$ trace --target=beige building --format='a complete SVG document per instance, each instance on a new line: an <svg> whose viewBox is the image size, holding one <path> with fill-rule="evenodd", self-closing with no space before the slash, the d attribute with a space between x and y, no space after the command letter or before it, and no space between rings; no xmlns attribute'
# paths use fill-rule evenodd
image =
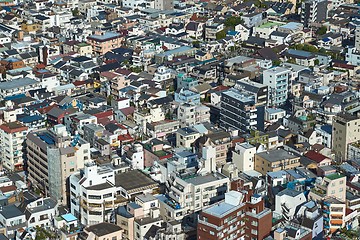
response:
<svg viewBox="0 0 360 240"><path fill-rule="evenodd" d="M59 124L50 130L41 130L29 133L26 138L29 180L46 194L57 199L65 205L67 201L67 189L66 184L68 177L79 169L83 168L85 163L90 160L90 144L79 138L69 136L64 125Z"/></svg>
<svg viewBox="0 0 360 240"><path fill-rule="evenodd" d="M321 182L316 183L314 188L310 191L309 195L310 199L317 200L322 200L327 197L334 197L339 200L344 201L346 200L346 176L342 175L339 173L334 173L324 177Z"/></svg>
<svg viewBox="0 0 360 240"><path fill-rule="evenodd" d="M255 170L263 174L264 175L268 172L274 172L278 171L283 170L293 169L300 166L300 157L286 151L282 149L278 149L274 150L258 153L255 156Z"/></svg>
<svg viewBox="0 0 360 240"><path fill-rule="evenodd" d="M177 130L176 135L176 147L191 148L196 139L200 137L200 133L194 129L189 127L185 127Z"/></svg>
<svg viewBox="0 0 360 240"><path fill-rule="evenodd" d="M84 229L84 233L88 235L87 239L100 240L119 240L123 239L122 234L123 230L118 226L114 224L105 222L101 222L103 223L96 224L88 227Z"/></svg>
<svg viewBox="0 0 360 240"><path fill-rule="evenodd" d="M335 154L335 160L337 161L346 160L348 148L349 144L360 140L360 118L349 114L340 114L334 118L332 126L332 147Z"/></svg>

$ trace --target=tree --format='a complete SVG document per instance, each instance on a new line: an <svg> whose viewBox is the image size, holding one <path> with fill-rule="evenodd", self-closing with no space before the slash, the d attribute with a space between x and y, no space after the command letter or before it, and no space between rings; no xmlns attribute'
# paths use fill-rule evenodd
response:
<svg viewBox="0 0 360 240"><path fill-rule="evenodd" d="M327 30L327 27L323 26L319 28L316 32L317 35L322 35L326 34Z"/></svg>
<svg viewBox="0 0 360 240"><path fill-rule="evenodd" d="M222 39L226 37L226 29L223 29L223 30L217 33L216 34L216 40L218 40Z"/></svg>
<svg viewBox="0 0 360 240"><path fill-rule="evenodd" d="M281 63L281 61L279 60L273 60L272 62L273 66L279 66Z"/></svg>
<svg viewBox="0 0 360 240"><path fill-rule="evenodd" d="M233 30L235 29L235 26L239 25L237 24L241 24L243 23L243 19L242 21L241 17L237 16L230 16L232 17L228 17L225 21L224 25L229 28Z"/></svg>
<svg viewBox="0 0 360 240"><path fill-rule="evenodd" d="M319 59L315 59L314 63L315 65L319 65L320 63Z"/></svg>
<svg viewBox="0 0 360 240"><path fill-rule="evenodd" d="M73 9L72 10L72 15L74 16L78 16L80 13L78 8L77 7Z"/></svg>

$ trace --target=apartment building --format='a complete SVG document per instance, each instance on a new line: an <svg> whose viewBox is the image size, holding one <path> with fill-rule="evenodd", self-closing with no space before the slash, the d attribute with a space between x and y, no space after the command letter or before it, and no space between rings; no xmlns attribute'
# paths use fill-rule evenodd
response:
<svg viewBox="0 0 360 240"><path fill-rule="evenodd" d="M285 104L286 101L288 97L288 90L289 78L290 70L287 69L282 67L273 67L275 68L268 69L263 72L263 80L262 78L263 83L269 87L269 104L272 106L279 106Z"/></svg>
<svg viewBox="0 0 360 240"><path fill-rule="evenodd" d="M338 199L342 201L346 201L346 176L342 175L339 173L335 173L328 175L324 176L322 180L317 182L316 183L314 188L312 188L309 194L309 198L311 199L318 200L322 200L327 197L333 197Z"/></svg>
<svg viewBox="0 0 360 240"><path fill-rule="evenodd" d="M238 80L236 83L235 88L255 94L256 98L256 105L259 106L266 106L268 102L268 87L267 85L252 81L250 79L246 78L244 79Z"/></svg>
<svg viewBox="0 0 360 240"><path fill-rule="evenodd" d="M345 227L346 208L346 206L345 202L341 201L338 199L334 197L327 197L322 203L323 210L324 228L325 232L330 233L332 233L341 228Z"/></svg>
<svg viewBox="0 0 360 240"><path fill-rule="evenodd" d="M278 171L283 170L293 169L300 166L300 157L293 154L282 149L275 149L269 151L258 153L255 156L255 170L259 172L264 175L268 172L274 172Z"/></svg>
<svg viewBox="0 0 360 240"><path fill-rule="evenodd" d="M244 143L236 143L235 148L232 152L232 161L238 169L239 171L244 172L254 170L255 160L254 160L256 152L256 147L246 142Z"/></svg>
<svg viewBox="0 0 360 240"><path fill-rule="evenodd" d="M123 230L118 226L112 223L104 222L96 224L84 228L84 233L92 239L97 240L109 239L114 240L121 240L122 238L122 234Z"/></svg>
<svg viewBox="0 0 360 240"><path fill-rule="evenodd" d="M301 20L304 25L304 26L308 27L312 23L319 23L327 18L327 13L328 1L326 0L308 0L301 3Z"/></svg>
<svg viewBox="0 0 360 240"><path fill-rule="evenodd" d="M253 195L250 199L246 198L244 194L236 191L231 191L225 194L225 200L219 203L214 204L201 212L198 219L198 226L197 231L198 235L197 240L214 240L237 239L263 239L270 234L272 223L272 217L271 210L264 207L264 200L258 195Z"/></svg>
<svg viewBox="0 0 360 240"><path fill-rule="evenodd" d="M67 200L67 180L69 176L85 166L83 165L90 160L90 144L79 137L71 138L68 134L64 125L59 124L50 130L42 130L31 132L27 135L26 140L27 150L28 178L32 184L42 190L46 194L59 200L62 204L66 204Z"/></svg>
<svg viewBox="0 0 360 240"><path fill-rule="evenodd" d="M192 126L197 124L206 122L210 122L210 108L204 105L194 105L186 103L182 104L180 104L178 108L177 118L180 122L180 126L183 127Z"/></svg>
<svg viewBox="0 0 360 240"><path fill-rule="evenodd" d="M188 127L183 127L185 128L181 128L176 131L176 147L191 148L196 139L198 139L201 135L198 131L192 128Z"/></svg>
<svg viewBox="0 0 360 240"><path fill-rule="evenodd" d="M134 120L136 124L140 127L140 132L146 133L147 128L146 125L147 123L158 122L164 120L165 120L165 114L162 108L160 107L156 107L152 108L138 109L138 110L134 112Z"/></svg>
<svg viewBox="0 0 360 240"><path fill-rule="evenodd" d="M71 213L79 217L81 223L86 225L91 224L96 224L105 221L110 221L111 213L113 210L119 206L125 205L127 201L133 199L136 195L149 193L151 194L158 193L158 184L143 173L137 170L128 171L129 167L125 165L121 165L115 168L112 164L98 166L93 162L85 164L85 169L70 176L70 200Z"/></svg>
<svg viewBox="0 0 360 240"><path fill-rule="evenodd" d="M24 148L24 142L27 134L29 130L28 127L18 122L11 122L0 125L0 155L2 166L9 170L14 171L22 170L23 168L24 157L25 157L23 152Z"/></svg>
<svg viewBox="0 0 360 240"><path fill-rule="evenodd" d="M221 97L220 123L221 126L227 129L239 130L243 132L247 132L251 129L255 129L257 124L257 112L255 95L250 93L242 92L237 89L233 88L226 91L222 92Z"/></svg>
<svg viewBox="0 0 360 240"><path fill-rule="evenodd" d="M91 45L92 47L93 53L95 56L99 56L103 55L107 52L112 50L113 49L118 48L122 46L122 37L119 33L113 32L105 32L98 34L94 34L88 37L87 38L87 43Z"/></svg>
<svg viewBox="0 0 360 240"><path fill-rule="evenodd" d="M3 99L7 97L25 93L29 91L30 90L32 90L40 88L40 82L37 81L33 79L26 77L24 78L19 78L8 81L6 81L0 82L0 97Z"/></svg>
<svg viewBox="0 0 360 240"><path fill-rule="evenodd" d="M198 211L209 205L224 199L224 194L229 190L229 178L220 173L207 173L202 175L196 174L172 175L170 182L171 182L170 190L168 196L160 195L162 196L157 196L160 204L160 214L164 219L173 220L181 220L184 216Z"/></svg>
<svg viewBox="0 0 360 240"><path fill-rule="evenodd" d="M348 144L356 142L360 140L360 119L356 116L345 113L344 115L342 113L334 117L332 125L332 148L335 153L335 160L339 161L340 160L347 160L348 150Z"/></svg>

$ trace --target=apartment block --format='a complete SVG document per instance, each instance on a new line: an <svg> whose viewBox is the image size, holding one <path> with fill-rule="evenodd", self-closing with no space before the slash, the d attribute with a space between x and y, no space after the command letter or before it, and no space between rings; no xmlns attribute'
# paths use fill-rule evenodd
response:
<svg viewBox="0 0 360 240"><path fill-rule="evenodd" d="M227 91L222 92L221 97L220 123L223 128L228 129L239 130L243 132L247 132L251 129L256 129L257 123L257 112L255 96L254 94L246 93L234 88Z"/></svg>
<svg viewBox="0 0 360 240"><path fill-rule="evenodd" d="M308 27L312 23L319 23L327 18L327 11L328 1L326 0L308 0L303 2L302 1L301 10L301 20L304 24L304 26Z"/></svg>
<svg viewBox="0 0 360 240"><path fill-rule="evenodd" d="M18 122L11 122L0 125L0 155L2 162L3 167L9 170L14 171L22 170L25 157L23 152L24 148L24 144L26 136L29 130L26 126Z"/></svg>
<svg viewBox="0 0 360 240"><path fill-rule="evenodd" d="M66 204L67 200L67 180L69 176L85 166L83 165L90 160L90 144L79 137L71 138L68 134L64 125L56 125L52 130L42 130L31 132L26 136L28 173L28 177L32 184L42 190L46 194L59 200L61 203Z"/></svg>
<svg viewBox="0 0 360 240"><path fill-rule="evenodd" d="M334 173L332 174L327 175L321 179L323 180L316 183L314 188L312 188L309 194L309 198L315 200L321 200L327 197L333 197L338 199L342 201L346 201L346 176L343 175L339 173Z"/></svg>
<svg viewBox="0 0 360 240"><path fill-rule="evenodd" d="M225 200L219 203L214 204L201 212L198 219L198 226L197 231L198 235L197 240L214 240L237 239L263 239L270 234L272 223L272 217L271 210L264 207L264 202L260 195L253 195L250 199L246 199L244 194L236 191L231 191L225 194Z"/></svg>
<svg viewBox="0 0 360 240"><path fill-rule="evenodd" d="M87 43L91 45L93 50L93 54L97 55L95 56L100 56L113 49L121 47L122 43L122 37L119 33L111 32L105 32L98 34L94 34L88 37L87 39Z"/></svg>
<svg viewBox="0 0 360 240"><path fill-rule="evenodd" d="M356 116L352 115L345 113L347 114L340 114L334 117L332 127L332 148L335 154L335 160L339 161L342 160L347 160L348 150L348 144L356 142L360 140L360 118Z"/></svg>
<svg viewBox="0 0 360 240"><path fill-rule="evenodd" d="M168 196L162 195L158 197L160 205L161 216L166 219L171 220L181 220L184 216L198 211L214 203L224 199L224 194L229 190L229 179L224 175L220 173L208 173L202 175L194 174L175 175L171 177L171 184Z"/></svg>
<svg viewBox="0 0 360 240"><path fill-rule="evenodd" d="M300 157L286 151L282 149L276 149L268 151L264 152L258 153L255 156L255 170L263 174L264 175L268 172L274 172L278 171L283 170L293 169L300 166Z"/></svg>
<svg viewBox="0 0 360 240"><path fill-rule="evenodd" d="M274 106L279 106L285 104L286 101L288 97L288 87L290 70L280 67L274 67L263 72L263 78L262 80L264 85L267 85L269 88L269 105Z"/></svg>

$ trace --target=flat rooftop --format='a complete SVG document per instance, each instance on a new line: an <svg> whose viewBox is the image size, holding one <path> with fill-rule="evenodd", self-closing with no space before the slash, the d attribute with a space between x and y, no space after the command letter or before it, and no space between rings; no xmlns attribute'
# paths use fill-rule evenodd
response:
<svg viewBox="0 0 360 240"><path fill-rule="evenodd" d="M143 188L149 188L158 186L158 184L150 178L150 177L143 173L139 170L133 170L126 172L117 174L115 177L115 182L116 186L120 186L129 192L136 192L138 189Z"/></svg>
<svg viewBox="0 0 360 240"><path fill-rule="evenodd" d="M299 158L295 155L291 154L286 151L282 149L275 149L277 150L273 150L265 152L255 154L266 160L270 162L276 162L282 160L288 159Z"/></svg>

